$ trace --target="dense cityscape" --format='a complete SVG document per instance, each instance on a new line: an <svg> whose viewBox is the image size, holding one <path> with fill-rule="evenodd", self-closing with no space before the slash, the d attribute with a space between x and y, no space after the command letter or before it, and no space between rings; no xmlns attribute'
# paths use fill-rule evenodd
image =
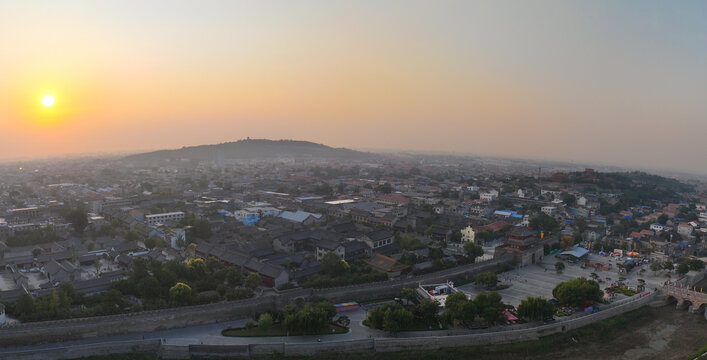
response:
<svg viewBox="0 0 707 360"><path fill-rule="evenodd" d="M262 336L279 334L273 328L293 334L347 333L355 339L378 329L389 334L412 330L493 329L592 313L652 293L672 283L685 287L696 285L704 277L704 257L707 253L707 186L698 180L686 182L641 172L604 172L562 164L533 167L529 162L468 157L363 153L305 142L246 139L212 148L212 156L199 160L187 157L193 148L120 157L37 161L4 165L0 185L3 216L0 220L2 322L6 330L25 323L141 312L179 307L275 298L298 300L284 307L270 306L246 314L244 322L223 334L262 331ZM229 156L228 146L232 146L272 155L250 160ZM392 292L360 294L353 289L389 282ZM343 295L315 296L304 289L344 289ZM704 312L705 303L683 302L693 312ZM360 335L346 328L362 327ZM27 345L42 340L22 339Z"/></svg>
<svg viewBox="0 0 707 360"><path fill-rule="evenodd" d="M225 0L1 1L0 6L0 299L0 360L170 360L175 359L290 360L707 360L707 120L707 2L693 0L622 2L569 0L243 1Z"/></svg>

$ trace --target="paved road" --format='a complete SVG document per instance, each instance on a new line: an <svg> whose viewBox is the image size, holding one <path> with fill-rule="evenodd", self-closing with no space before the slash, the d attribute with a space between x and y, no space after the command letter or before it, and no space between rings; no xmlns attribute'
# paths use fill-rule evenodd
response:
<svg viewBox="0 0 707 360"><path fill-rule="evenodd" d="M76 345L87 345L95 343L147 339L164 339L167 344L224 344L231 345L261 343L309 343L318 341L327 342L347 340L364 339L371 336L378 337L385 335L382 331L369 329L361 324L366 317L366 310L360 310L344 313L351 319L350 332L343 334L304 336L274 337L225 337L220 334L222 330L231 327L242 327L249 318L219 323L152 332L86 339L59 343L45 344L22 347L1 349L0 354L4 351L17 351L33 349L48 349Z"/></svg>

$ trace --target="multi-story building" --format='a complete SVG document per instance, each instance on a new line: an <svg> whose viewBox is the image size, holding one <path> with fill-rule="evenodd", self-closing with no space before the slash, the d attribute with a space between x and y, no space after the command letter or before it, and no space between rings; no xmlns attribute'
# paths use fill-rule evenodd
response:
<svg viewBox="0 0 707 360"><path fill-rule="evenodd" d="M553 206L544 206L541 208L541 212L549 216L553 216L558 213L557 207Z"/></svg>
<svg viewBox="0 0 707 360"><path fill-rule="evenodd" d="M175 223L183 219L186 213L182 212L171 212L169 213L163 213L147 215L145 216L145 220L148 225L153 226L157 224L162 224Z"/></svg>

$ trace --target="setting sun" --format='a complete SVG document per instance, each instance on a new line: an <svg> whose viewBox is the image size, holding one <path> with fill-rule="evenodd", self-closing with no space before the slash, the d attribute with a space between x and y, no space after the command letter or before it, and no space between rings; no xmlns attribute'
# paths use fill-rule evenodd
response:
<svg viewBox="0 0 707 360"><path fill-rule="evenodd" d="M42 104L46 107L50 107L54 104L55 100L53 96L49 94L47 94L42 97Z"/></svg>

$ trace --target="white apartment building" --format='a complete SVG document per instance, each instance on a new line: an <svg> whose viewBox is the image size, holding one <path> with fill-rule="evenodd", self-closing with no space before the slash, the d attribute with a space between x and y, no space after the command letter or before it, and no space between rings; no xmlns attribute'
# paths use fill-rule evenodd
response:
<svg viewBox="0 0 707 360"><path fill-rule="evenodd" d="M558 211L556 207L554 206L544 206L541 208L541 212L549 216L554 216Z"/></svg>
<svg viewBox="0 0 707 360"><path fill-rule="evenodd" d="M659 232L663 231L664 230L664 226L660 224L656 223L652 223L649 228L654 231Z"/></svg>
<svg viewBox="0 0 707 360"><path fill-rule="evenodd" d="M151 226L155 225L159 223L163 224L177 222L183 219L186 213L182 212L172 212L170 213L165 213L146 215L145 218L147 224Z"/></svg>
<svg viewBox="0 0 707 360"><path fill-rule="evenodd" d="M485 192L480 194L480 198L486 201L492 201L498 198L499 194L500 193L496 190L490 190L492 191Z"/></svg>

